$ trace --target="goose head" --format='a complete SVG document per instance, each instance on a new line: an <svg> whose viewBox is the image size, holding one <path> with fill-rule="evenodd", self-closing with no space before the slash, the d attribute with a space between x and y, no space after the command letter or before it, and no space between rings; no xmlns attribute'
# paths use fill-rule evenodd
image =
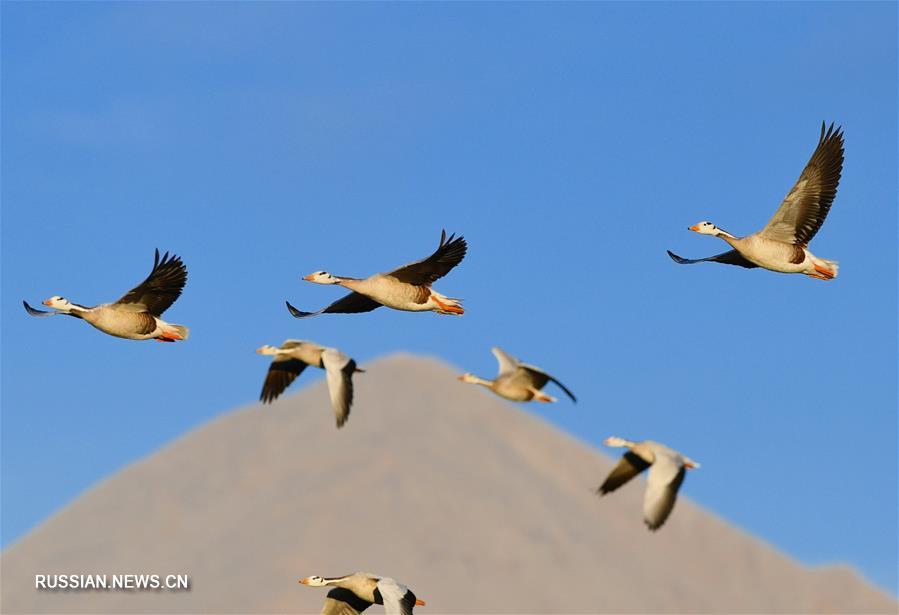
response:
<svg viewBox="0 0 899 615"><path fill-rule="evenodd" d="M338 278L325 271L318 271L303 277L304 280L319 284L338 284L339 280Z"/></svg>
<svg viewBox="0 0 899 615"><path fill-rule="evenodd" d="M314 587L318 587L325 586L327 583L323 577L317 576L311 576L299 580L298 582L302 584Z"/></svg>
<svg viewBox="0 0 899 615"><path fill-rule="evenodd" d="M688 230L707 235L717 235L721 230L713 224L707 221L702 221L688 228Z"/></svg>
<svg viewBox="0 0 899 615"><path fill-rule="evenodd" d="M60 296L54 296L42 302L44 305L64 312L71 312L74 305L64 298Z"/></svg>
<svg viewBox="0 0 899 615"><path fill-rule="evenodd" d="M256 350L256 353L264 355L276 355L278 350L279 349L271 345L264 345Z"/></svg>
<svg viewBox="0 0 899 615"><path fill-rule="evenodd" d="M603 442L606 446L622 448L626 447L630 447L633 443L623 438L615 436L607 437Z"/></svg>

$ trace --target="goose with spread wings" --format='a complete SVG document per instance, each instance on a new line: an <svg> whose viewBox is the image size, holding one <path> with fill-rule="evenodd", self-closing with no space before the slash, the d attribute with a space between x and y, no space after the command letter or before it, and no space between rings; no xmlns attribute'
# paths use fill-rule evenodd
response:
<svg viewBox="0 0 899 615"><path fill-rule="evenodd" d="M635 442L612 436L603 441L608 446L628 449L597 491L598 495L604 495L617 489L649 467L643 508L645 525L654 532L663 525L672 511L676 501L677 493L685 477L686 470L698 468L699 464L678 452L656 442L650 441Z"/></svg>
<svg viewBox="0 0 899 615"><path fill-rule="evenodd" d="M348 419L353 401L353 374L365 370L358 369L354 360L345 354L334 348L328 348L312 342L300 340L287 340L279 347L265 345L256 350L258 354L274 356L266 376L259 399L264 403L272 403L309 365L325 370L331 404L335 414L337 428L341 428Z"/></svg>
<svg viewBox="0 0 899 615"><path fill-rule="evenodd" d="M561 388L564 392L573 402L577 401L573 393L558 380L535 366L524 363L495 346L492 351L498 362L499 372L495 380L487 380L470 373L463 374L458 379L464 382L484 386L503 398L513 401L524 402L535 400L543 402L557 402L556 398L541 391L548 382L552 382Z"/></svg>
<svg viewBox="0 0 899 615"><path fill-rule="evenodd" d="M702 234L718 237L728 243L734 249L711 257L696 259L686 259L668 251L669 256L678 264L692 264L702 262L716 262L750 268L759 267L778 272L804 274L817 279L832 280L838 275L838 262L820 258L809 252L808 244L820 229L835 198L844 160L844 140L841 127L834 130L833 124L826 128L823 122L818 145L798 180L762 231L743 237L737 237L707 221L700 222L687 229Z"/></svg>
<svg viewBox="0 0 899 615"><path fill-rule="evenodd" d="M115 302L88 307L71 302L58 295L43 301L44 305L51 307L55 311L43 311L35 309L23 300L24 309L32 316L44 317L62 314L82 319L101 331L116 337L135 340L155 339L160 342L172 342L188 339L188 327L163 321L160 317L179 297L187 281L187 270L180 257L165 252L161 259L158 248L155 252L153 268L146 279Z"/></svg>
<svg viewBox="0 0 899 615"><path fill-rule="evenodd" d="M425 602L416 598L415 594L407 587L390 578L368 573L355 573L342 577L328 578L313 576L300 579L299 583L314 587L330 586L334 588L328 594L320 615L357 615L373 604L383 604L386 615L412 615L415 606L424 606Z"/></svg>
<svg viewBox="0 0 899 615"><path fill-rule="evenodd" d="M288 310L295 318L304 318L326 313L358 313L371 311L383 305L394 309L406 311L432 311L442 314L460 315L464 313L460 299L450 298L434 291L431 285L444 276L462 261L467 251L467 244L463 237L447 236L444 230L437 250L426 259L401 267L391 272L376 274L364 279L336 276L324 271L318 271L304 277L305 281L328 285L339 285L353 291L334 303L316 312L304 312L287 303Z"/></svg>

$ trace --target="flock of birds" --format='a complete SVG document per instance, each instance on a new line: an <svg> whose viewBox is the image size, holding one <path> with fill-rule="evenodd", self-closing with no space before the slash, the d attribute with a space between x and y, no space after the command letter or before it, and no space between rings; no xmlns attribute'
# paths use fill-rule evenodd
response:
<svg viewBox="0 0 899 615"><path fill-rule="evenodd" d="M838 276L837 262L819 258L808 251L808 244L823 224L834 199L842 169L844 146L842 130L822 125L818 145L799 178L769 222L761 231L739 238L704 220L688 230L717 237L728 243L732 250L702 259L686 259L669 252L669 256L679 264L715 262L787 273L800 273L826 281ZM432 311L440 314L463 315L461 300L437 293L431 286L461 262L468 248L463 237L447 236L443 231L437 250L425 259L362 279L334 275L320 270L302 278L312 283L343 286L351 292L318 312L304 312L287 303L288 310L295 318L307 318L326 313L362 313L384 306L403 311ZM171 342L187 340L189 328L162 320L161 315L177 300L187 282L187 269L179 257L156 251L150 276L115 302L88 307L54 296L42 302L54 311L39 311L23 301L27 314L39 317L66 315L82 319L106 334L126 339ZM644 521L651 531L661 527L671 513L687 470L700 465L673 449L652 441L635 442L611 436L603 444L628 449L597 490L600 495L611 493L648 468L643 508ZM346 423L353 401L353 375L361 371L354 360L337 349L302 340L287 340L279 347L264 345L256 352L273 357L259 398L265 403L273 402L308 366L324 369L338 429ZM406 587L387 577L357 572L348 576L328 578L313 575L299 582L314 587L331 586L321 613L325 615L357 615L373 604L383 604L388 615L411 615L415 606L424 604ZM537 367L522 362L498 348L492 348L500 368L497 377L490 381L468 373L458 377L461 381L486 387L500 397L517 402L556 402L555 398L542 391L552 381L574 402L574 394L558 380Z"/></svg>

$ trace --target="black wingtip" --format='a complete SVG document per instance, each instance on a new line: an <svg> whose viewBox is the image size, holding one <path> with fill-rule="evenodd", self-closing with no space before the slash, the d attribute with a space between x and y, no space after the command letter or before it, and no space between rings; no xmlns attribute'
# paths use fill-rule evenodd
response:
<svg viewBox="0 0 899 615"><path fill-rule="evenodd" d="M32 316L38 317L51 316L56 314L58 312L52 311L46 311L38 310L29 305L24 299L22 302L25 309L28 314Z"/></svg>
<svg viewBox="0 0 899 615"><path fill-rule="evenodd" d="M285 301L287 308L292 316L296 318L304 318L309 316L314 315L314 313L308 312L304 312L299 310L293 306L287 301Z"/></svg>
<svg viewBox="0 0 899 615"><path fill-rule="evenodd" d="M667 253L670 258L675 262L679 264L685 264L687 259L684 259L684 258L677 255L671 251L670 250L666 250Z"/></svg>

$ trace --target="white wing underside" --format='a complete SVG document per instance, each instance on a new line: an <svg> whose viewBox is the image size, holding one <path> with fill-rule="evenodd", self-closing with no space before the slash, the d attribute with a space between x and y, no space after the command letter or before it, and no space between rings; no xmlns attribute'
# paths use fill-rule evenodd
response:
<svg viewBox="0 0 899 615"><path fill-rule="evenodd" d="M677 490L679 486L674 484L684 468L683 463L679 457L663 451L655 451L655 459L648 473L643 509L645 521L653 528L660 526L665 520L673 508L676 498Z"/></svg>
<svg viewBox="0 0 899 615"><path fill-rule="evenodd" d="M348 373L346 369L351 361L350 357L335 349L329 348L322 352L322 360L326 373L329 395L334 412L341 424L346 420L350 410L352 385L350 381L352 374Z"/></svg>
<svg viewBox="0 0 899 615"><path fill-rule="evenodd" d="M412 615L412 610L403 604L403 598L409 590L406 586L400 584L391 578L382 578L378 581L377 586L381 594L383 601L386 615Z"/></svg>
<svg viewBox="0 0 899 615"><path fill-rule="evenodd" d="M499 372L499 376L510 375L518 371L520 363L516 358L506 353L498 347L493 347L491 350L498 362Z"/></svg>

